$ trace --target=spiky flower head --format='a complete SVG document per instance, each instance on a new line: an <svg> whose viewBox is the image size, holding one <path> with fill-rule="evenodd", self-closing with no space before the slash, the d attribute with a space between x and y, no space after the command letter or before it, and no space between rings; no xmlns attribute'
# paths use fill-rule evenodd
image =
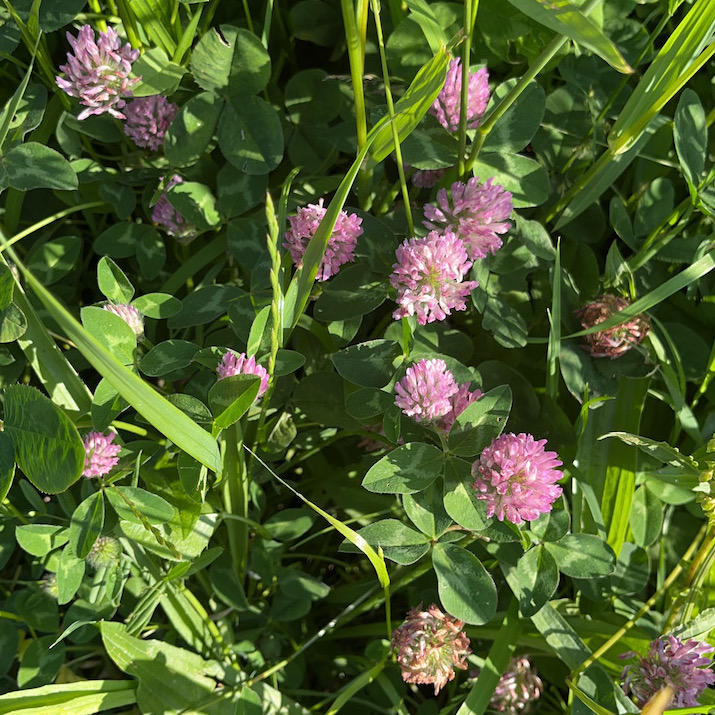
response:
<svg viewBox="0 0 715 715"><path fill-rule="evenodd" d="M57 574L52 572L47 572L39 582L39 586L41 591L52 599L57 600L58 598L58 587Z"/></svg>
<svg viewBox="0 0 715 715"><path fill-rule="evenodd" d="M406 239L396 250L396 259L390 281L397 294L398 309L392 313L395 319L414 315L420 325L443 319L454 310L465 310L467 297L478 285L478 281L463 281L464 277L472 265L462 241L450 232L441 235L433 231L423 238Z"/></svg>
<svg viewBox="0 0 715 715"><path fill-rule="evenodd" d="M424 208L425 219L423 223L426 228L443 233L450 231L460 237L465 244L469 258L475 260L483 258L490 253L494 254L503 244L499 235L507 232L511 226L509 219L512 209L512 194L499 185L494 183L492 178L480 185L478 177L473 177L465 183L457 181L453 183L450 191L451 197L444 188L437 192L437 205L426 204Z"/></svg>
<svg viewBox="0 0 715 715"><path fill-rule="evenodd" d="M477 498L487 503L486 517L496 516L500 521L507 520L515 524L535 520L542 513L550 512L554 501L562 494L562 488L555 484L564 475L557 469L562 463L555 452L544 450L545 440L535 440L532 435L508 433L497 437L482 453L479 459L472 464L473 485Z"/></svg>
<svg viewBox="0 0 715 715"><path fill-rule="evenodd" d="M117 563L122 550L120 543L115 537L108 535L104 535L97 538L85 560L95 569L107 568Z"/></svg>
<svg viewBox="0 0 715 715"><path fill-rule="evenodd" d="M197 233L196 227L185 219L172 205L167 196L167 190L178 184L183 183L183 179L178 175L174 175L170 180L159 198L156 202L153 208L151 217L154 224L160 226L165 230L167 234L173 237L180 243L188 243L196 237Z"/></svg>
<svg viewBox="0 0 715 715"><path fill-rule="evenodd" d="M619 357L638 344L648 335L650 324L648 317L643 315L638 315L622 324L609 329L595 332L585 336L586 347L593 357L607 357L614 359ZM575 312L580 317L582 328L587 329L599 324L628 307L632 304L627 298L605 293Z"/></svg>
<svg viewBox="0 0 715 715"><path fill-rule="evenodd" d="M179 110L178 106L159 94L135 99L128 103L124 111L126 118L124 125L124 133L131 138L138 147L157 151L163 144L166 132Z"/></svg>
<svg viewBox="0 0 715 715"><path fill-rule="evenodd" d="M652 641L645 657L632 652L622 653L621 658L637 658L637 662L626 665L621 676L625 681L623 686L625 692L633 697L637 705L642 708L651 697L666 686L670 686L674 692L670 707L694 707L698 705L698 698L707 687L715 684L715 673L708 668L712 665L712 659L704 655L713 652L715 648L707 643L692 639L685 641L672 635L667 635Z"/></svg>
<svg viewBox="0 0 715 715"><path fill-rule="evenodd" d="M142 338L144 334L144 324L142 314L134 307L127 304L104 304L103 309L116 315L124 320L133 331L138 339Z"/></svg>
<svg viewBox="0 0 715 715"><path fill-rule="evenodd" d="M336 274L344 263L353 261L357 240L363 233L361 217L340 210L316 276L316 281L324 281ZM288 217L290 228L284 235L283 247L289 250L292 260L297 268L302 267L302 260L308 245L324 217L327 209L323 205L322 197L317 204L313 204L300 208L295 216Z"/></svg>
<svg viewBox="0 0 715 715"><path fill-rule="evenodd" d="M447 174L447 168L442 169L424 170L417 170L412 174L411 179L413 185L419 188L431 188L439 183L439 181Z"/></svg>
<svg viewBox="0 0 715 715"><path fill-rule="evenodd" d="M424 612L421 604L408 612L406 620L394 632L392 638L392 648L397 654L397 660L401 668L403 680L408 683L423 684L433 684L436 695L443 686L455 677L454 668L467 669L466 657L471 653L469 638L462 631L464 622L444 613L433 604Z"/></svg>
<svg viewBox="0 0 715 715"><path fill-rule="evenodd" d="M527 712L539 698L543 690L543 684L533 668L529 659L525 657L518 657L512 659L500 679L489 704L489 709L510 715L516 715Z"/></svg>
<svg viewBox="0 0 715 715"><path fill-rule="evenodd" d="M121 450L121 446L113 443L115 433L106 434L99 432L91 431L84 437L85 457L83 476L88 478L99 477L109 473L119 461L118 454Z"/></svg>
<svg viewBox="0 0 715 715"><path fill-rule="evenodd" d="M124 98L131 96L133 87L139 82L139 78L129 79L133 62L139 57L139 50L132 50L131 45L127 43L123 47L116 31L111 27L99 34L99 38L96 42L94 30L88 25L82 25L76 38L68 32L66 37L74 53L67 53L67 63L58 68L65 74L64 78L56 76L56 84L70 96L80 99L80 103L86 107L77 117L81 121L92 115L98 115L107 112L121 120L126 116L120 111L125 105Z"/></svg>
<svg viewBox="0 0 715 715"><path fill-rule="evenodd" d="M395 384L395 404L408 416L419 422L433 422L447 415L452 409L451 398L458 392L458 386L453 375L447 368L445 361L440 359L423 359L408 368L403 378Z"/></svg>
<svg viewBox="0 0 715 715"><path fill-rule="evenodd" d="M262 366L256 363L254 356L247 357L245 353L238 354L230 349L223 356L222 360L217 367L218 379L223 379L230 376L239 375L254 375L260 377L260 385L257 397L261 397L266 391L268 387L269 377L267 370Z"/></svg>
<svg viewBox="0 0 715 715"><path fill-rule="evenodd" d="M448 131L457 131L460 125L461 109L462 67L461 58L451 59L443 87L429 110ZM467 129L474 129L479 125L480 121L486 110L489 100L488 72L483 68L475 72L468 72Z"/></svg>

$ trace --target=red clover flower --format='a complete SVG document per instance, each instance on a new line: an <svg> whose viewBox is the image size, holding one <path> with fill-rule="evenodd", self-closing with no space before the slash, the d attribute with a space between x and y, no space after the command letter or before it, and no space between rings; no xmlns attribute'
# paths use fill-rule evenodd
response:
<svg viewBox="0 0 715 715"><path fill-rule="evenodd" d="M715 674L709 667L713 661L704 654L713 652L715 648L707 643L692 639L685 641L672 635L667 635L652 641L645 657L632 652L622 653L621 658L637 657L638 661L625 666L621 678L625 680L624 691L635 699L637 705L642 708L649 699L665 686L669 686L675 691L670 707L694 707L698 705L698 698L708 686L715 684Z"/></svg>
<svg viewBox="0 0 715 715"><path fill-rule="evenodd" d="M463 242L450 231L442 235L432 231L424 238L406 239L396 250L397 261L393 266L390 282L397 292L396 301L400 307L392 314L395 319L415 315L420 325L443 319L453 310L465 310L467 297L479 284L475 281L462 281L472 265Z"/></svg>
<svg viewBox="0 0 715 715"><path fill-rule="evenodd" d="M363 233L361 217L340 210L316 276L316 281L324 281L336 274L344 263L353 261L357 240ZM285 233L283 247L289 250L296 268L302 267L302 260L308 245L324 217L327 210L323 205L322 197L317 204L310 204L299 209L296 215L288 218L290 229Z"/></svg>
<svg viewBox="0 0 715 715"><path fill-rule="evenodd" d="M180 243L188 243L194 239L197 233L196 227L189 223L171 204L166 194L167 190L171 187L184 182L180 175L174 175L170 180L159 198L156 202L153 208L151 217L154 224L161 226L168 234L176 239Z"/></svg>
<svg viewBox="0 0 715 715"><path fill-rule="evenodd" d="M419 188L431 188L438 184L441 179L448 173L446 168L441 169L425 170L417 170L412 174L411 179L413 185Z"/></svg>
<svg viewBox="0 0 715 715"><path fill-rule="evenodd" d="M138 339L142 338L144 334L144 327L143 318L140 312L133 306L125 304L105 304L103 309L116 315L124 320L133 331Z"/></svg>
<svg viewBox="0 0 715 715"><path fill-rule="evenodd" d="M445 84L429 110L448 131L458 131L461 115L461 102L462 70L461 59L457 58L451 60L446 77ZM476 129L480 121L486 110L489 100L488 72L483 68L475 72L468 72L467 129Z"/></svg>
<svg viewBox="0 0 715 715"><path fill-rule="evenodd" d="M67 32L67 39L74 53L67 53L67 63L58 68L65 74L65 78L56 77L56 84L69 95L80 99L80 103L87 107L78 114L78 120L83 120L92 115L98 115L107 112L118 119L124 119L125 115L120 111L125 105L124 98L131 96L133 87L139 82L139 78L129 79L132 64L139 56L139 50L133 50L128 42L122 47L117 31L110 27L105 32L99 32L99 39L95 42L94 30L88 25L82 25L76 38Z"/></svg>
<svg viewBox="0 0 715 715"><path fill-rule="evenodd" d="M401 668L403 680L408 683L423 684L434 684L435 694L455 677L454 668L467 669L466 657L471 653L469 638L462 631L464 622L444 613L433 604L424 612L421 604L408 612L406 620L394 631L392 638L392 647L397 653L397 660Z"/></svg>
<svg viewBox="0 0 715 715"><path fill-rule="evenodd" d="M593 357L607 357L614 359L619 357L638 344L648 335L650 324L647 316L639 315L622 324L606 330L596 332L585 336L586 347ZM575 313L580 317L582 327L586 329L599 324L631 305L630 301L624 297L604 293Z"/></svg>
<svg viewBox="0 0 715 715"><path fill-rule="evenodd" d="M118 454L121 450L121 446L117 444L112 444L115 434L111 433L107 435L100 432L93 431L84 436L85 458L83 476L87 478L99 477L108 474L119 461Z"/></svg>
<svg viewBox="0 0 715 715"><path fill-rule="evenodd" d="M511 226L509 219L512 209L512 194L505 190L503 186L493 184L493 178L480 185L478 178L472 177L466 184L458 181L451 185L451 201L445 188L440 189L437 194L437 205L426 204L423 211L426 220L422 222L426 228L443 233L450 231L459 236L464 242L470 259L477 260L494 253L501 247L502 241L497 234L504 234Z"/></svg>
<svg viewBox="0 0 715 715"><path fill-rule="evenodd" d="M124 126L124 133L131 138L138 147L157 151L163 144L166 131L179 110L178 106L160 95L136 98L128 103L125 110L126 120Z"/></svg>
<svg viewBox="0 0 715 715"><path fill-rule="evenodd" d="M539 698L543 690L543 684L533 668L529 659L525 657L518 657L511 660L505 672L500 679L489 704L489 709L510 715L518 715L527 711Z"/></svg>
<svg viewBox="0 0 715 715"><path fill-rule="evenodd" d="M555 452L544 450L545 440L535 440L532 435L508 433L497 437L482 453L479 459L472 464L473 485L477 498L487 502L486 517L496 516L500 521L507 520L515 524L535 520L542 513L550 512L554 501L562 494L562 488L555 484L564 475L557 469L562 463Z"/></svg>
<svg viewBox="0 0 715 715"><path fill-rule="evenodd" d="M260 377L260 385L257 398L262 397L268 387L269 378L267 370L262 366L256 363L254 355L248 358L245 353L238 354L232 350L228 350L223 356L222 361L218 364L217 369L218 379L220 380L230 376L239 375L254 375Z"/></svg>

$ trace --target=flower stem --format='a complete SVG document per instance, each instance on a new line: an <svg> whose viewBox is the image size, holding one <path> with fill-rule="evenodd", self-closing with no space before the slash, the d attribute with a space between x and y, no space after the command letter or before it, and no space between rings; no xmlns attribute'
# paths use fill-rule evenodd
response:
<svg viewBox="0 0 715 715"><path fill-rule="evenodd" d="M247 560L248 544L248 524L246 520L248 513L248 483L242 446L243 436L240 424L237 422L226 429L223 434L224 506L226 513L236 515L243 518L227 520L226 525L228 533L231 554L234 566L240 581L244 578Z"/></svg>

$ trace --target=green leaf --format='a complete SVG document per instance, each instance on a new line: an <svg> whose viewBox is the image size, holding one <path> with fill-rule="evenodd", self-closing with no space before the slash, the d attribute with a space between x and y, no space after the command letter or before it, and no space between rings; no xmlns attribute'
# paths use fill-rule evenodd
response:
<svg viewBox="0 0 715 715"><path fill-rule="evenodd" d="M2 503L7 495L14 479L15 471L15 459L14 446L11 438L9 434L4 431L0 433L0 503Z"/></svg>
<svg viewBox="0 0 715 715"><path fill-rule="evenodd" d="M535 614L553 595L558 585L559 579L559 574L556 562L553 557L541 543L529 550L519 559L516 570L516 579L519 585L519 590L515 594L519 600L519 608L523 616L528 618Z"/></svg>
<svg viewBox="0 0 715 715"><path fill-rule="evenodd" d="M616 568L610 579L612 591L619 596L636 594L646 587L650 576L651 566L648 554L644 549L637 545L628 542L623 545L617 561Z"/></svg>
<svg viewBox="0 0 715 715"><path fill-rule="evenodd" d="M43 244L32 253L28 263L28 267L44 285L48 286L58 281L70 272L77 262L81 252L83 241L79 236L64 236Z"/></svg>
<svg viewBox="0 0 715 715"><path fill-rule="evenodd" d="M452 453L461 457L470 457L480 453L497 437L501 434L508 419L512 401L512 394L509 385L503 385L489 391L466 408L457 418L449 433L449 448Z"/></svg>
<svg viewBox="0 0 715 715"><path fill-rule="evenodd" d="M313 511L306 509L289 508L281 511L268 518L263 524L270 538L280 541L292 541L302 536L311 529L316 519L316 515Z"/></svg>
<svg viewBox="0 0 715 715"><path fill-rule="evenodd" d="M28 386L14 385L7 388L4 401L4 428L9 434L14 444L17 463L25 475L37 489L48 494L55 494L65 491L81 476L84 465L85 452L81 438L70 419L48 399L37 390Z"/></svg>
<svg viewBox="0 0 715 715"><path fill-rule="evenodd" d="M227 303L245 294L241 289L231 285L220 285L214 284L201 287L189 294L182 302L182 311L169 319L168 325L171 330L179 330L184 328L205 325L226 314Z"/></svg>
<svg viewBox="0 0 715 715"><path fill-rule="evenodd" d="M613 42L606 36L595 22L581 12L579 8L566 0L507 0L530 18L559 34L564 35L597 55L618 71L625 74L629 74L634 71L625 60Z"/></svg>
<svg viewBox="0 0 715 715"><path fill-rule="evenodd" d="M344 320L369 314L377 308L388 298L388 285L383 275L371 272L361 265L356 265L344 268L326 284L315 305L314 312L315 319L324 322Z"/></svg>
<svg viewBox="0 0 715 715"><path fill-rule="evenodd" d="M557 542L548 542L543 545L554 558L560 571L566 575L576 578L590 579L608 575L614 572L616 562L616 558L610 546L594 534L580 534L568 534Z"/></svg>
<svg viewBox="0 0 715 715"><path fill-rule="evenodd" d="M187 367L191 364L194 356L201 347L195 343L172 339L156 344L139 362L139 370L144 374L151 377L156 377L166 375L173 371Z"/></svg>
<svg viewBox="0 0 715 715"><path fill-rule="evenodd" d="M28 688L46 685L54 680L65 659L65 647L63 643L58 644L55 648L49 649L56 637L49 635L32 640L23 653L17 675L17 684L19 688Z"/></svg>
<svg viewBox="0 0 715 715"><path fill-rule="evenodd" d="M599 437L600 440L612 437L616 438L626 444L638 447L641 451L659 461L681 469L686 473L693 475L699 475L700 471L696 461L688 455L681 453L677 448L673 447L666 442L657 441L646 437L625 432L609 432Z"/></svg>
<svg viewBox="0 0 715 715"><path fill-rule="evenodd" d="M165 293L149 293L139 297L133 301L131 305L137 309L141 314L147 317L157 319L163 319L171 317L182 311L181 301L169 294Z"/></svg>
<svg viewBox="0 0 715 715"><path fill-rule="evenodd" d="M80 314L83 325L87 332L111 354L124 365L133 365L137 344L137 337L133 330L123 318L105 309L94 306L89 306L81 309Z"/></svg>
<svg viewBox="0 0 715 715"><path fill-rule="evenodd" d="M166 132L164 143L164 151L167 159L175 166L188 166L197 162L204 154L212 140L223 104L217 96L210 92L204 92L193 97L182 107Z"/></svg>
<svg viewBox="0 0 715 715"><path fill-rule="evenodd" d="M17 526L15 530L15 535L18 545L25 551L34 556L43 557L52 551L67 543L69 539L69 534L66 528L61 526L42 524L29 524Z"/></svg>
<svg viewBox="0 0 715 715"><path fill-rule="evenodd" d="M471 531L480 532L484 529L488 520L486 516L486 506L484 501L477 499L476 492L472 486L474 479L471 474L471 464L461 459L449 458L446 463L444 487L444 506L447 513L457 524Z"/></svg>
<svg viewBox="0 0 715 715"><path fill-rule="evenodd" d="M6 148L6 141L10 130L17 121L16 116L20 107L26 92L32 73L37 45L32 55L32 59L22 80L19 84L13 95L0 112L0 152ZM39 44L39 35L36 42Z"/></svg>
<svg viewBox="0 0 715 715"><path fill-rule="evenodd" d="M661 534L663 522L663 504L645 485L641 485L634 493L629 520L629 524L635 541L639 546L646 547L654 543Z"/></svg>
<svg viewBox="0 0 715 715"><path fill-rule="evenodd" d="M413 564L429 551L429 541L423 534L394 519L384 519L364 527L357 532L366 542L384 553L384 557L403 565ZM359 547L347 540L341 544L339 551L356 553Z"/></svg>
<svg viewBox="0 0 715 715"><path fill-rule="evenodd" d="M172 206L190 223L205 231L217 227L221 222L221 217L217 208L217 202L209 187L202 183L188 181L172 186L167 190L166 195Z"/></svg>
<svg viewBox="0 0 715 715"><path fill-rule="evenodd" d="M256 400L261 384L260 378L253 375L244 374L231 376L218 380L209 391L209 404L214 415L214 423L218 428L225 429L240 419Z"/></svg>
<svg viewBox="0 0 715 715"><path fill-rule="evenodd" d="M384 391L373 388L360 388L346 397L345 404L345 409L350 416L357 420L366 420L381 414L385 412L390 406L394 404L394 396Z"/></svg>
<svg viewBox="0 0 715 715"><path fill-rule="evenodd" d="M700 183L707 156L707 145L708 133L705 113L697 93L691 89L686 88L679 99L674 118L674 138L676 150L680 164L691 190L695 190Z"/></svg>
<svg viewBox="0 0 715 715"><path fill-rule="evenodd" d="M500 185L513 194L513 208L522 208L540 205L546 201L550 191L548 174L539 163L532 159L516 154L488 154L484 153L473 165L474 176L479 177L482 182L492 177L495 185Z"/></svg>
<svg viewBox="0 0 715 715"><path fill-rule="evenodd" d="M223 112L219 121L218 138L219 146L226 159L239 170L251 175L261 175L269 173L279 165L283 156L283 131L277 110L260 97L242 96L230 99Z"/></svg>
<svg viewBox="0 0 715 715"><path fill-rule="evenodd" d="M129 280L122 270L112 259L105 256L100 259L97 268L98 287L108 300L114 303L121 303L128 304L134 296L134 288Z"/></svg>
<svg viewBox="0 0 715 715"><path fill-rule="evenodd" d="M7 173L9 185L17 190L24 191L39 188L47 188L61 190L70 190L78 188L78 180L75 172L68 161L56 151L36 142L28 142L13 148L3 156L1 162Z"/></svg>
<svg viewBox="0 0 715 715"><path fill-rule="evenodd" d="M108 500L121 519L134 523L141 524L142 520L133 512L138 511L150 524L162 524L171 521L175 514L175 509L171 504L161 497L138 487L120 486L105 490Z"/></svg>
<svg viewBox="0 0 715 715"><path fill-rule="evenodd" d="M76 556L69 545L61 553L57 563L57 572L58 604L63 605L72 600L81 585L85 572L85 563L83 559Z"/></svg>
<svg viewBox="0 0 715 715"><path fill-rule="evenodd" d="M564 508L554 508L551 512L543 513L535 520L530 523L530 528L531 534L539 540L547 542L556 541L560 540L569 531L570 521L569 513Z"/></svg>
<svg viewBox="0 0 715 715"><path fill-rule="evenodd" d="M496 588L493 579L476 556L464 548L451 544L438 543L434 545L432 557L433 565L437 578L440 601L447 613L472 625L482 625L490 621L496 612L497 600Z"/></svg>
<svg viewBox="0 0 715 715"><path fill-rule="evenodd" d="M489 296L483 314L482 327L493 334L496 341L506 348L517 348L524 347L528 340L528 335L526 322L519 312L514 309L509 303L497 296Z"/></svg>
<svg viewBox="0 0 715 715"><path fill-rule="evenodd" d="M362 482L362 486L370 492L379 493L406 494L418 492L428 487L439 475L444 465L444 455L437 447L423 443L409 443L396 448L382 458L370 468Z"/></svg>
<svg viewBox="0 0 715 715"><path fill-rule="evenodd" d="M152 47L142 54L132 65L132 76L141 78L139 83L133 89L131 94L135 97L142 97L160 94L171 95L176 89L187 70L171 61L164 50L159 47Z"/></svg>
<svg viewBox="0 0 715 715"><path fill-rule="evenodd" d="M135 255L138 245L146 238L155 239L160 237L157 231L152 225L130 222L115 224L101 233L94 242L94 251L100 255L110 256L116 259L127 258Z"/></svg>
<svg viewBox="0 0 715 715"><path fill-rule="evenodd" d="M191 62L191 71L196 82L203 89L227 96L256 94L265 88L269 80L271 72L270 56L258 38L249 31L229 25L221 25L218 29L214 28L205 34L193 50Z"/></svg>
<svg viewBox="0 0 715 715"><path fill-rule="evenodd" d="M374 340L351 346L330 356L338 373L349 382L365 387L384 387L391 380L395 370L393 364L402 352L398 343L388 340Z"/></svg>
<svg viewBox="0 0 715 715"><path fill-rule="evenodd" d="M10 304L0 312L0 343L8 343L16 341L24 335L27 329L27 319L23 312L14 304Z"/></svg>
<svg viewBox="0 0 715 715"><path fill-rule="evenodd" d="M71 548L78 558L83 559L87 557L100 534L104 525L105 512L104 493L100 491L92 494L77 507L72 516L70 523L69 535Z"/></svg>
<svg viewBox="0 0 715 715"><path fill-rule="evenodd" d="M437 481L417 494L404 494L402 498L403 506L407 515L416 527L430 539L437 539L452 523L451 519L445 510L443 502L442 490Z"/></svg>

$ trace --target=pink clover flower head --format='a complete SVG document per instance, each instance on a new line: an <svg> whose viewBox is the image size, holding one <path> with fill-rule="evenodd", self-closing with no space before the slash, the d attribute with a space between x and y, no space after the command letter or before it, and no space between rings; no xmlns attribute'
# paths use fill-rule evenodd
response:
<svg viewBox="0 0 715 715"><path fill-rule="evenodd" d="M357 240L363 233L361 216L340 211L316 275L316 281L324 281L336 274L344 263L353 261ZM302 267L302 260L308 245L325 215L327 209L323 205L322 197L317 204L310 204L299 209L296 215L288 218L290 229L285 233L283 247L289 250L292 260L297 268Z"/></svg>
<svg viewBox="0 0 715 715"><path fill-rule="evenodd" d="M117 444L113 444L115 434L111 433L107 435L103 433L92 431L85 436L83 441L85 450L85 458L83 476L87 478L99 477L108 474L116 465L119 461L118 454L121 450L121 446Z"/></svg>
<svg viewBox="0 0 715 715"><path fill-rule="evenodd" d="M74 53L67 53L67 63L58 68L65 74L64 78L56 76L56 84L70 96L80 99L80 103L86 107L77 117L81 121L92 115L99 115L107 112L118 119L124 119L125 115L120 111L125 105L124 98L132 95L132 88L139 82L139 78L129 78L132 65L139 55L139 50L133 50L128 42L122 47L117 31L110 27L105 32L99 32L99 38L96 42L94 31L89 25L82 25L76 38L67 32L67 39Z"/></svg>
<svg viewBox="0 0 715 715"><path fill-rule="evenodd" d="M171 204L167 196L168 189L178 184L183 183L183 178L178 175L174 175L170 180L159 198L156 202L153 208L151 217L154 224L160 226L165 230L167 234L173 237L180 243L188 243L196 237L197 231L195 226L187 221Z"/></svg>
<svg viewBox="0 0 715 715"><path fill-rule="evenodd" d="M478 281L463 281L464 277L472 265L463 242L450 231L442 235L432 231L426 237L407 239L396 249L396 259L390 281L397 294L398 309L392 313L394 319L415 315L420 325L444 319L454 310L465 310L467 297L478 285Z"/></svg>
<svg viewBox="0 0 715 715"><path fill-rule="evenodd" d="M622 324L606 330L596 332L585 336L586 343L585 347L593 357L607 357L614 359L619 357L638 344L648 335L650 324L648 317L643 315L639 315ZM604 293L575 313L580 317L582 327L586 329L599 324L631 305L630 301L624 297Z"/></svg>
<svg viewBox="0 0 715 715"><path fill-rule="evenodd" d="M486 517L496 516L500 521L507 520L515 524L535 520L542 513L550 512L554 501L561 495L563 489L555 483L564 475L556 468L563 465L555 452L544 450L545 440L535 440L532 435L508 433L497 437L482 453L479 460L473 463L471 472L475 480L473 484L477 498L487 502Z"/></svg>
<svg viewBox="0 0 715 715"><path fill-rule="evenodd" d="M457 131L460 125L461 111L462 66L460 58L453 58L450 62L445 81L442 89L429 110L448 131ZM474 129L478 127L487 107L490 95L487 70L483 68L475 72L469 72L467 108L467 129Z"/></svg>
<svg viewBox="0 0 715 715"><path fill-rule="evenodd" d="M142 315L135 307L125 304L104 304L103 309L116 315L124 320L133 331L138 339L142 338L144 334L144 324Z"/></svg>
<svg viewBox="0 0 715 715"><path fill-rule="evenodd" d="M476 260L495 253L503 245L499 235L507 232L511 227L511 223L508 219L512 211L512 194L499 185L495 185L492 178L480 185L478 177L473 177L466 183L456 182L451 185L451 201L445 188L439 190L437 196L437 205L426 204L423 211L426 220L422 222L426 228L440 232L452 231L464 241L470 259Z"/></svg>
<svg viewBox="0 0 715 715"><path fill-rule="evenodd" d="M407 369L404 377L396 383L395 388L396 395L395 404L408 416L419 422L432 422L444 417L452 410L451 398L456 395L459 389L453 375L448 369L443 359L424 359Z"/></svg>
<svg viewBox="0 0 715 715"><path fill-rule="evenodd" d="M673 699L669 707L694 707L699 705L698 698L707 687L715 684L715 673L708 667L712 665L712 659L704 655L713 652L715 648L707 643L692 639L685 642L671 634L652 641L645 657L632 652L622 653L621 658L637 657L637 662L626 665L621 677L625 681L623 687L625 692L633 697L637 705L642 708L650 698L665 686L671 686L674 692Z"/></svg>
<svg viewBox="0 0 715 715"><path fill-rule="evenodd" d="M218 380L231 376L238 375L254 375L260 377L260 385L257 397L261 398L268 388L269 376L267 370L262 366L256 363L254 356L247 357L245 353L238 354L230 349L224 354L222 359L217 368Z"/></svg>
<svg viewBox="0 0 715 715"><path fill-rule="evenodd" d="M512 715L527 712L538 699L543 691L543 683L533 668L529 659L525 657L518 657L511 660L506 670L499 681L489 704L489 709Z"/></svg>
<svg viewBox="0 0 715 715"><path fill-rule="evenodd" d="M179 110L178 106L160 95L136 98L128 103L124 111L126 118L124 129L125 134L131 138L138 147L157 151L163 144L166 131Z"/></svg>
<svg viewBox="0 0 715 715"><path fill-rule="evenodd" d="M431 188L438 184L441 179L446 175L448 169L444 168L443 169L423 170L417 170L412 174L411 179L413 185L419 188Z"/></svg>
<svg viewBox="0 0 715 715"><path fill-rule="evenodd" d="M441 418L436 423L437 428L441 429L445 434L449 433L457 417L471 404L482 397L483 393L479 388L471 392L469 383L464 383L458 386L457 392L450 397L451 409Z"/></svg>
<svg viewBox="0 0 715 715"><path fill-rule="evenodd" d="M401 668L403 680L408 683L423 684L434 684L435 696L455 675L454 668L467 669L466 657L471 653L469 638L462 631L464 622L444 613L433 604L424 612L421 604L408 612L406 620L394 631L392 638L392 648L397 654L397 660Z"/></svg>

